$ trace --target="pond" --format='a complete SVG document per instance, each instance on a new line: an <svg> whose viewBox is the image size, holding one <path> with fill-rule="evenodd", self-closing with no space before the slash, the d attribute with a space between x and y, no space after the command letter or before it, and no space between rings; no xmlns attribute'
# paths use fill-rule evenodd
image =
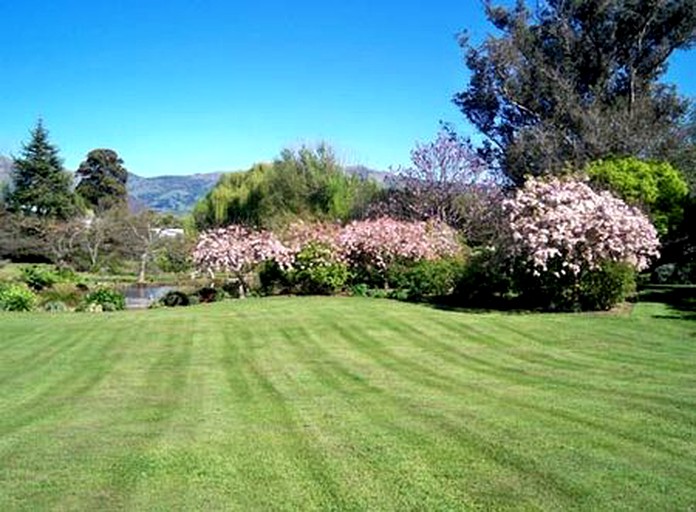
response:
<svg viewBox="0 0 696 512"><path fill-rule="evenodd" d="M172 286L155 284L131 284L122 289L125 297L126 305L126 309L132 309L147 308L154 302L158 300L168 292L176 289Z"/></svg>

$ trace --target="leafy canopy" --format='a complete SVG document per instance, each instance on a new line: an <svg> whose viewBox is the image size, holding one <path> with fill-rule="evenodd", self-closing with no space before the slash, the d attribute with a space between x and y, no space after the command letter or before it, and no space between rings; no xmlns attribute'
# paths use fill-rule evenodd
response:
<svg viewBox="0 0 696 512"><path fill-rule="evenodd" d="M684 135L676 129L686 112L686 103L673 88L658 82L666 71L668 59L674 50L690 48L696 40L696 3L691 0L656 1L616 0L548 0L531 9L521 0L511 8L496 6L488 0L485 4L488 19L498 31L479 46L471 44L466 34L460 39L471 76L468 86L454 97L455 103L487 139L487 156L498 163L513 180L520 184L526 174L562 173L568 167L579 169L590 161L610 156L636 155L645 158L659 158L682 142Z"/></svg>
<svg viewBox="0 0 696 512"><path fill-rule="evenodd" d="M123 160L112 149L96 149L89 152L86 158L80 165L77 171L80 181L75 191L90 205L97 210L106 210L116 206L125 204L127 200L127 193L126 186L129 174L123 165Z"/></svg>
<svg viewBox="0 0 696 512"><path fill-rule="evenodd" d="M591 163L587 169L588 174L593 181L616 194L628 204L643 207L649 214L653 223L661 235L665 235L679 223L683 216L683 207L689 191L688 186L681 174L669 162L643 161L634 157L608 159Z"/></svg>
<svg viewBox="0 0 696 512"><path fill-rule="evenodd" d="M322 143L315 148L303 147L295 151L287 149L271 164L257 164L247 172L224 175L211 192L197 204L194 210L194 218L199 229L236 224L268 228L289 224L297 220L347 220L367 204L378 188L375 184L347 174L339 164L330 147Z"/></svg>

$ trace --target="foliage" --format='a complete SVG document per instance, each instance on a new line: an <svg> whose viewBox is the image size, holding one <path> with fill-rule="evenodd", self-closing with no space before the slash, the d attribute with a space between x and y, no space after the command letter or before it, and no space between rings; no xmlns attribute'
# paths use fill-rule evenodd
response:
<svg viewBox="0 0 696 512"><path fill-rule="evenodd" d="M125 309L125 298L124 294L117 290L111 288L101 287L88 293L83 300L83 305L88 311L91 306L100 306L103 311L116 311Z"/></svg>
<svg viewBox="0 0 696 512"><path fill-rule="evenodd" d="M36 291L40 291L45 288L49 288L60 281L61 281L61 276L45 267L41 267L34 265L35 266L22 267L21 271L22 279L29 287Z"/></svg>
<svg viewBox="0 0 696 512"><path fill-rule="evenodd" d="M123 160L112 149L96 149L89 152L86 158L80 165L76 173L80 180L75 192L82 197L88 204L98 211L104 211L114 207L125 205L127 200L127 188L128 173L123 164Z"/></svg>
<svg viewBox="0 0 696 512"><path fill-rule="evenodd" d="M636 274L634 269L627 264L608 261L602 264L598 269L587 273L580 279L579 308L584 311L609 310L636 292Z"/></svg>
<svg viewBox="0 0 696 512"><path fill-rule="evenodd" d="M162 238L157 245L155 252L154 261L160 271L172 273L181 273L189 271L194 267L191 258L191 243L183 236L168 238Z"/></svg>
<svg viewBox="0 0 696 512"><path fill-rule="evenodd" d="M60 302L71 308L77 308L83 301L88 290L86 286L69 282L58 282L50 288L42 291L40 296L42 302L46 303L53 302Z"/></svg>
<svg viewBox="0 0 696 512"><path fill-rule="evenodd" d="M50 143L47 132L40 119L35 128L31 132L31 140L23 146L21 157L15 158L12 176L12 187L7 199L8 209L14 212L24 215L45 218L67 219L73 217L78 211L76 196L72 191L72 178L64 169L57 147Z"/></svg>
<svg viewBox="0 0 696 512"><path fill-rule="evenodd" d="M399 170L391 189L383 193L383 199L371 207L371 211L381 216L389 216L406 220L443 222L458 229L469 243L478 244L488 240L499 219L497 207L502 199L502 186L504 179L477 154L470 141L462 138L450 126L444 125L439 132L435 141L417 145L411 152L412 166Z"/></svg>
<svg viewBox="0 0 696 512"><path fill-rule="evenodd" d="M437 260L423 260L406 263L396 263L390 266L387 271L387 281L389 288L403 291L407 300L421 300L428 297L442 297L450 294L458 281L464 265L463 260L455 258L444 258Z"/></svg>
<svg viewBox="0 0 696 512"><path fill-rule="evenodd" d="M506 201L505 205L509 213L515 251L529 259L535 272L548 271L550 263L556 260L561 262L557 272L578 275L582 270L598 268L605 261L625 262L637 270L644 270L658 254L659 243L655 229L647 218L636 207L630 207L606 191L596 192L585 182L573 179L562 179L554 178L546 180L530 178L512 199Z"/></svg>
<svg viewBox="0 0 696 512"><path fill-rule="evenodd" d="M198 229L208 229L212 227L234 224L266 228L276 228L300 219L309 220L349 220L360 212L376 193L377 187L374 182L347 175L339 164L330 147L321 143L315 148L303 147L296 151L287 149L271 164L258 164L245 173L236 173L224 175L218 184L194 209L194 216Z"/></svg>
<svg viewBox="0 0 696 512"><path fill-rule="evenodd" d="M166 293L160 300L161 304L167 307L171 307L190 306L190 300L187 294L177 290L173 290Z"/></svg>
<svg viewBox="0 0 696 512"><path fill-rule="evenodd" d="M289 273L288 280L297 292L303 294L313 294L330 295L342 290L349 277L349 272L347 264L340 260L331 246L319 243L308 243L295 256Z"/></svg>
<svg viewBox="0 0 696 512"><path fill-rule="evenodd" d="M672 148L683 144L684 134L676 130L687 111L687 104L673 89L658 82L667 68L667 61L674 50L690 48L696 40L696 6L691 0L678 0L670 2L641 2L614 0L567 1L553 0L538 3L533 11L521 0L512 7L495 6L488 0L485 5L488 19L498 31L479 46L471 44L466 33L460 40L471 75L467 88L455 96L455 103L487 139L487 156L498 163L515 182L521 183L527 174L563 173L566 168L581 168L588 162L613 155L638 155L649 158L661 158Z"/></svg>
<svg viewBox="0 0 696 512"><path fill-rule="evenodd" d="M502 308L509 307L515 292L513 271L514 267L514 259L508 250L507 246L503 244L497 247L483 247L474 251L467 261L454 287L453 296L458 304L470 307L485 308Z"/></svg>
<svg viewBox="0 0 696 512"><path fill-rule="evenodd" d="M198 303L203 304L216 302L224 298L224 292L213 287L206 286L199 289L194 293Z"/></svg>
<svg viewBox="0 0 696 512"><path fill-rule="evenodd" d="M627 289L633 281L633 272L645 269L658 254L659 243L656 230L638 209L629 206L606 191L596 192L583 181L556 178L544 180L530 178L522 189L518 190L514 198L507 201L513 243L509 246L513 256L517 256L514 275L514 286L527 307L540 307L554 310L605 309L624 297Z"/></svg>
<svg viewBox="0 0 696 512"><path fill-rule="evenodd" d="M0 311L11 311L24 312L33 310L37 303L37 295L24 284L16 283L0 283Z"/></svg>
<svg viewBox="0 0 696 512"><path fill-rule="evenodd" d="M345 226L338 234L337 243L342 258L360 274L376 273L383 279L387 268L396 261L436 260L445 257L452 257L460 254L461 248L456 231L444 224L432 222L408 222L384 217L379 219L355 221Z"/></svg>
<svg viewBox="0 0 696 512"><path fill-rule="evenodd" d="M193 262L198 269L212 274L218 271L228 272L234 274L241 284L243 292L247 291L246 274L253 270L264 261L274 260L284 268L288 267L292 261L292 255L289 249L279 241L274 234L268 231L254 231L238 225L232 225L227 227L201 233L193 252Z"/></svg>
<svg viewBox="0 0 696 512"><path fill-rule="evenodd" d="M681 173L665 162L653 162L643 161L634 157L627 157L595 162L589 165L587 169L588 174L595 183L610 190L628 204L644 208L649 215L659 234L663 236L674 230L683 218L685 202L689 192L688 186Z"/></svg>
<svg viewBox="0 0 696 512"><path fill-rule="evenodd" d="M69 311L70 309L67 304L61 301L50 301L44 303L41 307L43 311L51 313L60 313Z"/></svg>

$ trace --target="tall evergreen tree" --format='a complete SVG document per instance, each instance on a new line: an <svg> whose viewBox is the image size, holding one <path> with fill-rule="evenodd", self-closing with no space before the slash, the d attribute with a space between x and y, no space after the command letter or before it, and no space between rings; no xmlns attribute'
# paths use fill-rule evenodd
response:
<svg viewBox="0 0 696 512"><path fill-rule="evenodd" d="M127 203L127 192L126 188L128 176L128 172L123 165L123 161L112 149L96 149L89 152L86 159L80 165L77 171L80 181L76 189L77 194L84 198L86 202L100 212Z"/></svg>
<svg viewBox="0 0 696 512"><path fill-rule="evenodd" d="M8 195L7 202L9 210L20 214L42 218L68 219L76 214L78 210L75 195L72 189L72 179L70 174L64 170L58 148L49 141L48 133L40 119L36 126L31 132L31 140L23 146L21 157L14 159L14 167L12 175L12 188Z"/></svg>
<svg viewBox="0 0 696 512"><path fill-rule="evenodd" d="M681 143L678 127L685 114L687 104L673 88L659 82L666 70L669 57L676 49L689 49L696 41L696 1L686 0L544 0L531 9L524 0L518 0L513 8L496 6L486 0L487 18L498 31L479 46L473 46L465 36L461 42L471 74L468 87L453 100L467 117L487 138L490 156L516 182L521 182L526 174L559 173L568 167L581 168L586 162L607 156L636 156L644 158L664 158Z"/></svg>

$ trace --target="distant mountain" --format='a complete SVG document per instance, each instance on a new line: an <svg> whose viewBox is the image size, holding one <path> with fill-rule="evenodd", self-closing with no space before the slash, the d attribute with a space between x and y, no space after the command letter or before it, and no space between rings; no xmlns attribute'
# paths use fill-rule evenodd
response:
<svg viewBox="0 0 696 512"><path fill-rule="evenodd" d="M146 178L129 173L127 187L132 206L137 207L144 207L158 212L180 214L190 212L196 202L212 189L223 173L214 173L173 176L161 176Z"/></svg>
<svg viewBox="0 0 696 512"><path fill-rule="evenodd" d="M13 168L13 159L0 155L0 183L2 183L10 180L12 168Z"/></svg>
<svg viewBox="0 0 696 512"><path fill-rule="evenodd" d="M145 208L164 213L182 214L190 212L195 204L203 197L216 185L223 173L217 172L188 175L144 177L129 173L127 188L131 207L135 209ZM364 179L372 179L386 186L391 186L394 176L388 172L374 170L363 166L350 166L345 169L348 174L356 175ZM0 184L9 180L13 162L11 158L0 155Z"/></svg>

